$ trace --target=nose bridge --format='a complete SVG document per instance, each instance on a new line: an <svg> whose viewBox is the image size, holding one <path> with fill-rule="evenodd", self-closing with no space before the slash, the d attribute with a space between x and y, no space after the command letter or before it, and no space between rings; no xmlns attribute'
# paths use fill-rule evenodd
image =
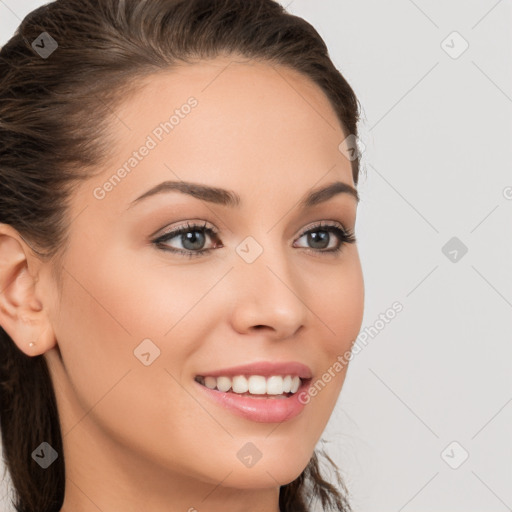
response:
<svg viewBox="0 0 512 512"><path fill-rule="evenodd" d="M255 326L267 326L273 328L282 335L292 335L306 320L307 308L305 304L305 298L301 297L302 291L300 275L293 270L290 254L282 244L270 243L270 235L264 245L249 237L237 247L238 259L234 270L236 303L236 308L234 319L239 329L245 330Z"/></svg>

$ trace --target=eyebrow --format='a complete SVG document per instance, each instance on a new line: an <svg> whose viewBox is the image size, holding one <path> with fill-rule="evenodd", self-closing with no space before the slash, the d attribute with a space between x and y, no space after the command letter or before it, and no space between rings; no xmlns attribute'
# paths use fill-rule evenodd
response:
<svg viewBox="0 0 512 512"><path fill-rule="evenodd" d="M178 192L189 195L198 199L223 206L234 208L239 208L242 202L240 197L236 192L220 188L195 183L180 181L165 181L150 189L130 203L128 209L143 200L158 194L172 192ZM354 187L344 182L336 181L324 187L315 189L311 191L299 201L299 208L303 210L327 201L338 194L347 194L353 196L358 203L360 199L358 192Z"/></svg>

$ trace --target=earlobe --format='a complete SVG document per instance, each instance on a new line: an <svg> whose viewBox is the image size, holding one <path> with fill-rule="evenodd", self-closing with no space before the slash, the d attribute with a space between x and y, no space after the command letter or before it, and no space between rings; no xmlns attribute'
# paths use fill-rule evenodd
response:
<svg viewBox="0 0 512 512"><path fill-rule="evenodd" d="M19 234L10 226L0 223L0 325L22 352L30 356L42 354L51 348L55 344L55 340L50 322L43 305L36 295L37 276L32 275L29 271L29 258L33 258L30 249Z"/></svg>

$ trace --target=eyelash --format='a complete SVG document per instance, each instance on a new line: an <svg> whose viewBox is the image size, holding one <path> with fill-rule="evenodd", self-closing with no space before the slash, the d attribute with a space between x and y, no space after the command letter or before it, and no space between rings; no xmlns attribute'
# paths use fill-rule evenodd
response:
<svg viewBox="0 0 512 512"><path fill-rule="evenodd" d="M187 224L162 235L150 242L161 250L181 255L185 257L191 258L203 256L211 252L215 248L203 249L198 251L182 250L168 247L162 242L167 242L180 235L191 232L202 232L208 234L212 239L217 238L218 232L207 226L206 221L204 225L196 224ZM351 229L341 228L334 224L328 224L319 222L300 235L299 239L308 234L320 231L324 232L333 233L339 238L340 242L337 248L327 250L308 248L302 248L313 253L328 253L335 256L340 253L344 245L356 243L356 238L354 233Z"/></svg>

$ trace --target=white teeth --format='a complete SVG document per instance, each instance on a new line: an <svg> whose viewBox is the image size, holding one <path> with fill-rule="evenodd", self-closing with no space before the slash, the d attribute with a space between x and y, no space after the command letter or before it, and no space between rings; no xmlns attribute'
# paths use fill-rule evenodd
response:
<svg viewBox="0 0 512 512"><path fill-rule="evenodd" d="M298 389L300 385L300 380L299 378L295 376L292 380L291 390L290 391L291 393L295 393Z"/></svg>
<svg viewBox="0 0 512 512"><path fill-rule="evenodd" d="M266 381L265 377L261 376L254 375L249 377L248 383L249 387L249 392L252 394L266 394Z"/></svg>
<svg viewBox="0 0 512 512"><path fill-rule="evenodd" d="M230 390L231 388L231 379L228 377L224 377L222 376L217 378L217 389L220 391L226 392Z"/></svg>
<svg viewBox="0 0 512 512"><path fill-rule="evenodd" d="M223 392L227 392L231 390L235 393L243 394L248 393L256 395L280 395L297 392L302 380L297 376L288 375L284 376L274 375L267 378L259 375L252 375L248 377L241 375L232 378L225 376L216 377L208 376L196 379L210 389L217 389Z"/></svg>
<svg viewBox="0 0 512 512"><path fill-rule="evenodd" d="M235 376L232 381L232 386L233 392L238 393L245 393L249 391L249 386L248 381L245 376L241 375L242 376Z"/></svg>
<svg viewBox="0 0 512 512"><path fill-rule="evenodd" d="M267 379L266 384L266 390L267 394L271 394L276 395L281 394L284 392L283 385L283 378L280 376L272 376Z"/></svg>
<svg viewBox="0 0 512 512"><path fill-rule="evenodd" d="M215 389L217 384L217 379L214 377L208 376L204 378L204 385L209 388L211 389Z"/></svg>

